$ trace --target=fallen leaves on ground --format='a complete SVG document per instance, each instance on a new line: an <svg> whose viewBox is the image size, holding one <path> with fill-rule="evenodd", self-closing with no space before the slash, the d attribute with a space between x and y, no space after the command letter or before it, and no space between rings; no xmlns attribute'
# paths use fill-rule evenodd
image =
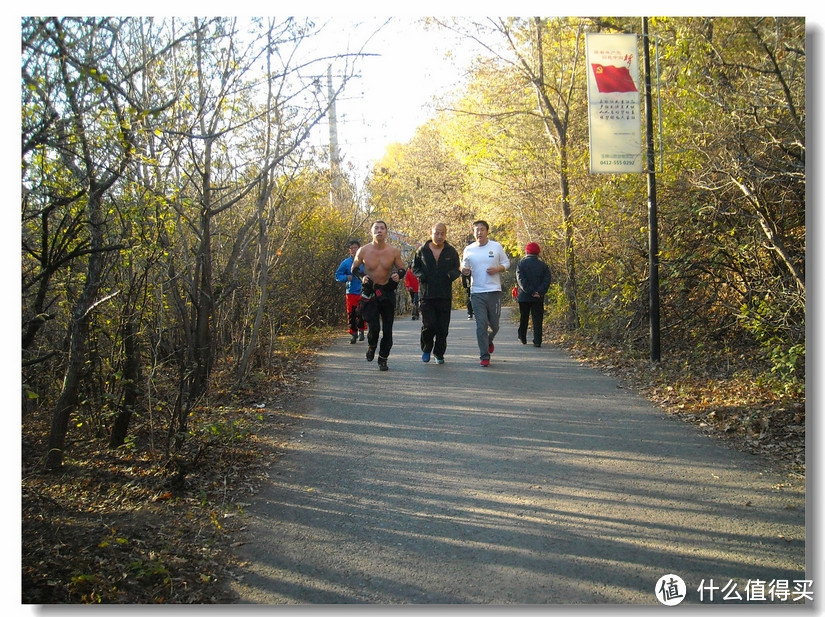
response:
<svg viewBox="0 0 825 617"><path fill-rule="evenodd" d="M216 376L219 394L190 417L190 431L182 450L166 454L144 420L132 429L129 445L113 450L107 448L105 439L79 439L70 444L62 471L52 474L41 469L50 422L46 413L24 418L22 434L22 604L220 604L234 601L230 585L237 562L232 550L243 527L243 512L262 485L269 466L283 454L284 441L278 439L300 420L289 408L289 401L307 382L320 343L316 340L302 350L292 350L272 379L252 378L244 389L220 388L221 376Z"/></svg>

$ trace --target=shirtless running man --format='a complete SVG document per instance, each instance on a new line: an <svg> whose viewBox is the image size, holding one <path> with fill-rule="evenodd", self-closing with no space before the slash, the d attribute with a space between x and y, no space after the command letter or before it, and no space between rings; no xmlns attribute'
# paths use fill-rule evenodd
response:
<svg viewBox="0 0 825 617"><path fill-rule="evenodd" d="M392 332L395 310L395 290L405 273L404 264L399 248L387 243L388 230L385 221L377 221L371 226L372 242L361 247L355 255L352 266L353 274L357 276L360 272L360 267L363 263L365 273L362 279L362 296L376 295L371 301L376 303L377 310L368 311L365 318L369 327L367 338L368 344L366 359L371 362L379 345L379 331L382 330L378 361L380 371L388 371L387 360L393 343Z"/></svg>

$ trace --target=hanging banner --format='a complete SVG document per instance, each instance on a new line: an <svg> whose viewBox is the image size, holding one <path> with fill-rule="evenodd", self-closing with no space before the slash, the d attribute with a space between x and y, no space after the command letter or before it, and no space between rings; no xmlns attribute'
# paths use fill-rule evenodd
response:
<svg viewBox="0 0 825 617"><path fill-rule="evenodd" d="M590 173L620 173L643 172L639 68L637 35L586 33L587 74L590 141Z"/></svg>

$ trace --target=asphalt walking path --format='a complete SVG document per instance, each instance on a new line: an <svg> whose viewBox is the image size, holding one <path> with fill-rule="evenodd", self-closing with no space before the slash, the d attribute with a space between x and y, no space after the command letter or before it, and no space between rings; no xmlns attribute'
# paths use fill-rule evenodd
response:
<svg viewBox="0 0 825 617"><path fill-rule="evenodd" d="M365 360L366 341L352 345L344 333L325 350L301 406L302 419L295 425L285 455L271 465L268 481L247 510L247 535L237 550L245 565L234 588L241 604L618 604L659 605L655 588L662 575L675 574L686 582L685 602L738 603L735 595L758 602L778 588L777 603L801 604L780 591L805 578L805 480L770 471L762 459L729 448L661 410L598 371L582 365L558 348L519 343L505 308L490 367L480 367L474 329L464 310L453 310L445 364L422 363L418 342L421 322L398 316L388 372Z"/></svg>

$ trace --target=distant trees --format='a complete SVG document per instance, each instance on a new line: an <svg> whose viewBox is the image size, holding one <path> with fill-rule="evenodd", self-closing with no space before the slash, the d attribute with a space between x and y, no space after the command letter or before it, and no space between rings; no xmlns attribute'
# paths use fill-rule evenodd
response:
<svg viewBox="0 0 825 617"><path fill-rule="evenodd" d="M24 401L27 411L51 409L52 421L44 465L54 470L62 465L70 421L94 437L109 435L110 446L123 445L134 413L157 416L168 435L167 449L184 439L189 415L208 392L213 369L219 361L242 383L251 366L266 373L282 329L324 323L337 317L338 290L307 264L331 273L341 256L353 215L330 208L329 179L306 140L311 130L325 115L329 102L317 79L335 59L305 55L301 47L313 34L313 23L294 20L103 18L26 18L22 20L22 354ZM351 59L340 58L341 69L351 75Z"/></svg>
<svg viewBox="0 0 825 617"><path fill-rule="evenodd" d="M465 198L468 171L452 150L442 139L434 121L419 128L411 141L402 148L400 144L389 147L385 156L376 167L368 180L368 187L375 218L385 218L392 221L393 229L407 234L412 238L422 241L428 237L431 226L437 220L462 221L465 235L471 221ZM454 229L453 234L459 233L459 229Z"/></svg>

